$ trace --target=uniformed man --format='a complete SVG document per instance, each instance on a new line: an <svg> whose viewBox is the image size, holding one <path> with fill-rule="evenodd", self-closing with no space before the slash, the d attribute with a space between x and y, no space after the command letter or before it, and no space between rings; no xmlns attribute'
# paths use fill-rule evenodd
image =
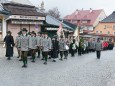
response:
<svg viewBox="0 0 115 86"><path fill-rule="evenodd" d="M21 56L21 51L19 47L20 43L20 39L22 32L20 32L22 31L18 32L18 36L16 38L15 45L17 49L18 53L18 57L16 57L21 59L18 61L22 61L22 58L20 58Z"/></svg>
<svg viewBox="0 0 115 86"><path fill-rule="evenodd" d="M33 30L31 33L31 36L29 38L29 49L31 50L32 62L35 62L35 57L37 46L37 41L36 34Z"/></svg>
<svg viewBox="0 0 115 86"><path fill-rule="evenodd" d="M62 57L58 60L63 60L64 51L66 50L65 45L66 47L66 43L63 36L62 35L60 36L59 45L60 57Z"/></svg>
<svg viewBox="0 0 115 86"><path fill-rule="evenodd" d="M21 57L23 60L23 64L25 65L21 66L25 68L27 67L27 56L29 48L29 36L27 34L27 30L28 29L24 28L22 30L22 35L20 39L20 43L21 53Z"/></svg>
<svg viewBox="0 0 115 86"><path fill-rule="evenodd" d="M42 38L40 32L38 32L36 37L37 39L37 50L38 54L37 58L40 58L41 48L41 44Z"/></svg>
<svg viewBox="0 0 115 86"><path fill-rule="evenodd" d="M48 38L48 37L47 33L44 33L44 38L42 40L42 47L43 57L45 60L44 64L47 64L48 54L48 53L51 49L51 44Z"/></svg>

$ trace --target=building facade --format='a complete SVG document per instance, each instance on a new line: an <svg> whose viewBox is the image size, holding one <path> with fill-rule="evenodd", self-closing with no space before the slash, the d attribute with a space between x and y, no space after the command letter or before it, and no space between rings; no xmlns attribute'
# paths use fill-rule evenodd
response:
<svg viewBox="0 0 115 86"><path fill-rule="evenodd" d="M96 26L98 25L99 21L104 20L102 19L106 18L106 14L105 14L104 10L101 9L97 10L92 10L90 7L90 10L82 10L84 9L80 10L77 10L73 13L64 17L64 21L65 20L69 22L78 25L76 26L80 26L80 32L83 32L81 33L85 32L89 32L93 31Z"/></svg>
<svg viewBox="0 0 115 86"><path fill-rule="evenodd" d="M13 36L16 37L18 32L23 28L26 28L29 32L33 31L37 32L41 31L41 27L43 24L45 20L45 15L39 12L38 13L35 7L35 6L26 5L12 2L13 3L9 2L11 3L4 3L2 4L3 8L9 12L10 12L10 14L5 20L6 24L6 31L2 31L4 32L3 33L3 34L6 33L6 32L7 31L11 31Z"/></svg>
<svg viewBox="0 0 115 86"><path fill-rule="evenodd" d="M113 39L114 42L115 40L115 12L114 12L111 14L106 18L100 22L97 26L94 31L95 35L103 37L105 40Z"/></svg>

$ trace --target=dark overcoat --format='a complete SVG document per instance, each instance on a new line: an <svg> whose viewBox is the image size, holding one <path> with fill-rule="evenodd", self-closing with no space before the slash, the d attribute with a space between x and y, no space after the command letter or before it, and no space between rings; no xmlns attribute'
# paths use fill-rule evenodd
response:
<svg viewBox="0 0 115 86"><path fill-rule="evenodd" d="M4 40L6 47L6 55L4 56L9 57L13 57L13 53L14 41L13 36L9 35L11 36L6 36L4 39Z"/></svg>
<svg viewBox="0 0 115 86"><path fill-rule="evenodd" d="M52 40L52 55L51 53L52 57L53 58L58 58L59 45L59 41L56 40Z"/></svg>

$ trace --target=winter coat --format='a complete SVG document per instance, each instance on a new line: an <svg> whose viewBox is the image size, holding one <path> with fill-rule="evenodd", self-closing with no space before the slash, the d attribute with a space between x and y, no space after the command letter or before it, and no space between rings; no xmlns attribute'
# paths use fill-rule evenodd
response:
<svg viewBox="0 0 115 86"><path fill-rule="evenodd" d="M27 36L22 35L20 38L20 46L19 46L21 49L21 51L28 51L29 49L29 36L25 35Z"/></svg>
<svg viewBox="0 0 115 86"><path fill-rule="evenodd" d="M31 35L29 38L29 48L32 49L37 49L37 39L34 35L33 38Z"/></svg>
<svg viewBox="0 0 115 86"><path fill-rule="evenodd" d="M95 47L96 51L101 51L102 49L102 43L100 42L96 42Z"/></svg>
<svg viewBox="0 0 115 86"><path fill-rule="evenodd" d="M4 40L6 47L6 55L4 56L8 57L12 57L13 55L13 48L15 44L14 45L14 41L13 36L9 35L11 36L6 36L4 39Z"/></svg>
<svg viewBox="0 0 115 86"><path fill-rule="evenodd" d="M42 45L42 51L45 52L49 52L51 49L51 43L49 38L42 38L42 42L41 47Z"/></svg>
<svg viewBox="0 0 115 86"><path fill-rule="evenodd" d="M65 51L66 50L66 46L65 48L66 45L66 42L63 40L59 40L59 51Z"/></svg>

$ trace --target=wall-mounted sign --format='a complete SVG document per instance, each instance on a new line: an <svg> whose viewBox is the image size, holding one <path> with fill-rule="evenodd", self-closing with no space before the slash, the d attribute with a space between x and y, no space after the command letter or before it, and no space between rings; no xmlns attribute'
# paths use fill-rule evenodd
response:
<svg viewBox="0 0 115 86"><path fill-rule="evenodd" d="M45 29L50 31L53 30L57 31L59 29L57 28L47 28Z"/></svg>
<svg viewBox="0 0 115 86"><path fill-rule="evenodd" d="M37 21L24 21L12 20L11 23L14 24L28 24L39 25L43 25L43 22Z"/></svg>
<svg viewBox="0 0 115 86"><path fill-rule="evenodd" d="M19 19L32 20L45 20L45 17L35 16L29 16L17 15L12 15L8 18L13 19Z"/></svg>

